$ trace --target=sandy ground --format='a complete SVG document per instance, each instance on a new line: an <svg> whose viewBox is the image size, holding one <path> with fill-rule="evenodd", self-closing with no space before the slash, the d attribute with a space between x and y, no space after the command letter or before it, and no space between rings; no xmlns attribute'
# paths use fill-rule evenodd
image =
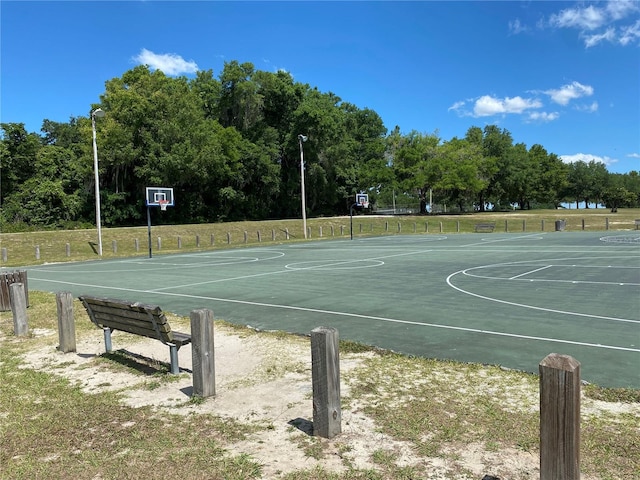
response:
<svg viewBox="0 0 640 480"><path fill-rule="evenodd" d="M25 358L25 366L45 370L78 383L86 392L96 394L108 390L123 392L123 402L133 407L148 406L178 414L209 413L222 417L269 426L241 442L226 446L231 453L246 453L263 465L263 479L276 478L282 474L319 465L329 471L342 472L350 465L357 468L376 468L371 455L381 448L398 453L398 465L421 465L432 479L455 478L481 478L485 475L494 475L504 479L533 479L539 477L538 458L530 453L514 450L486 451L481 444L466 445L444 458L417 457L412 446L395 440L379 432L374 422L360 411L357 402L349 401L342 411L342 433L330 440L321 439L323 455L320 459L310 458L301 447L309 439L312 428L312 396L310 343L308 338L261 335L216 325L215 345L216 395L201 402L189 402L192 392L192 352L189 345L179 350L181 373L177 381L159 383L159 387L151 389L145 384L156 379L97 358L104 352L102 332L84 333L77 343L77 352L64 354L56 350L58 332L41 330L33 333L47 344L33 350ZM113 347L139 356L143 363L169 362L169 348L158 342L115 332L113 336ZM344 379L369 354L342 354L340 368ZM349 396L349 382L341 381L342 399ZM473 476L457 476L460 471L473 472Z"/></svg>

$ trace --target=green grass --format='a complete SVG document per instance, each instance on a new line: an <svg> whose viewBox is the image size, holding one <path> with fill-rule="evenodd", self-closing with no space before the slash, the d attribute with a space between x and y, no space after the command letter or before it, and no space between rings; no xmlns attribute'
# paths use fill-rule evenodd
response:
<svg viewBox="0 0 640 480"><path fill-rule="evenodd" d="M555 220L565 220L567 231L589 230L594 231L605 231L608 222L610 230L635 230L635 219L640 218L640 209L620 209L617 214L604 209L591 210L541 210L457 215L381 217L370 215L354 215L353 220L353 236L407 234L472 233L476 224L490 221L496 224L495 232L525 232L555 231ZM239 246L304 241L304 236L301 219L255 222L238 222L192 225L164 225L152 227L152 249L155 254L183 251L195 251L230 248ZM0 260L0 265L7 267L54 262L77 261L100 258L97 254L97 234L95 229L85 230L65 230L0 234L0 248L6 249L7 261ZM103 258L138 256L148 256L148 232L146 226L121 228L103 228ZM349 238L351 230L351 218L345 217L308 219L307 224L311 239ZM161 238L162 249L158 249L158 238ZM39 250L40 258L36 260L36 246ZM70 252L67 257L67 244Z"/></svg>

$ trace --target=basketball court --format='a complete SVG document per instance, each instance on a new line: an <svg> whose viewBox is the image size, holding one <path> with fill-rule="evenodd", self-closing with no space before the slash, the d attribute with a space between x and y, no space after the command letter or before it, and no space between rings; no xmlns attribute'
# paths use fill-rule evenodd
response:
<svg viewBox="0 0 640 480"><path fill-rule="evenodd" d="M418 356L501 365L508 368L537 372L539 361L552 352L571 355L581 362L583 380L605 386L640 388L640 235L634 232L555 232L551 233L434 234L396 235L348 239L310 241L255 248L215 249L194 253L35 266L28 268L29 288L53 292L70 290L74 295L89 294L160 305L164 310L187 316L195 308L212 308L216 318L265 330L278 330L306 334L318 326L337 327L342 338Z"/></svg>

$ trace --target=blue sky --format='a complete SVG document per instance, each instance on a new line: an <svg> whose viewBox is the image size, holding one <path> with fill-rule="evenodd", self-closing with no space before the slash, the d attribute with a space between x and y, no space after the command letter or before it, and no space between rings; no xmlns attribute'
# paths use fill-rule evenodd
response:
<svg viewBox="0 0 640 480"><path fill-rule="evenodd" d="M29 132L39 132L44 119L67 123L71 117L86 116L104 91L104 83L143 62L170 75L193 77L195 71L212 69L217 77L226 61L252 62L258 70L287 70L296 80L337 95L344 101L377 111L390 131L397 125L402 132L438 133L443 140L464 136L469 127L495 124L510 131L515 143L540 144L566 161L602 161L612 173L640 170L640 2L623 0L595 2L464 2L220 1L180 2L160 1L41 1L0 1L0 121L24 123Z"/></svg>

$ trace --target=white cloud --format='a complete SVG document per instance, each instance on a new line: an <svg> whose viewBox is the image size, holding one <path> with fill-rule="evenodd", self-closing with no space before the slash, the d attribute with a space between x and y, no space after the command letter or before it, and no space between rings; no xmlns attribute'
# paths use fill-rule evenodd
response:
<svg viewBox="0 0 640 480"><path fill-rule="evenodd" d="M538 28L574 29L578 31L578 36L583 41L586 48L590 48L605 42L625 46L631 44L640 44L640 20L636 17L640 9L640 3L636 0L610 0L606 2L580 3L551 15L546 20L542 19L537 24ZM509 23L510 31L526 29L518 19Z"/></svg>
<svg viewBox="0 0 640 480"><path fill-rule="evenodd" d="M141 64L147 65L152 69L161 71L167 75L175 76L183 74L194 73L198 72L198 65L193 61L186 62L181 56L174 54L158 54L143 48L139 55L138 55L133 59Z"/></svg>
<svg viewBox="0 0 640 480"><path fill-rule="evenodd" d="M587 35L583 35L585 46L588 48L592 47L600 43L605 40L610 42L614 42L616 38L616 33L614 28L609 28L604 32L600 34Z"/></svg>
<svg viewBox="0 0 640 480"><path fill-rule="evenodd" d="M585 8L580 7L570 8L561 11L560 13L551 15L549 21L551 26L559 28L577 28L581 30L593 30L602 26L607 19L606 12L601 9L591 5Z"/></svg>
<svg viewBox="0 0 640 480"><path fill-rule="evenodd" d="M594 101L592 104L588 105L580 105L575 108L579 111L590 113L593 113L598 111L599 106L597 101Z"/></svg>
<svg viewBox="0 0 640 480"><path fill-rule="evenodd" d="M570 84L562 86L558 89L553 89L542 92L551 97L552 101L561 105L567 105L571 100L587 96L593 95L593 87L587 85L583 85L576 81L575 81Z"/></svg>
<svg viewBox="0 0 640 480"><path fill-rule="evenodd" d="M528 118L529 122L538 122L545 123L553 121L559 118L559 112L530 112Z"/></svg>
<svg viewBox="0 0 640 480"><path fill-rule="evenodd" d="M640 159L640 153L630 153L632 154L628 154L627 157L633 158L637 158Z"/></svg>
<svg viewBox="0 0 640 480"><path fill-rule="evenodd" d="M477 117L497 115L498 114L519 114L529 109L535 108L539 108L543 105L537 100L533 99L525 99L519 96L513 97L506 97L502 99L487 95L484 95L476 100L473 110L473 116Z"/></svg>
<svg viewBox="0 0 640 480"><path fill-rule="evenodd" d="M619 40L619 43L624 46L635 41L640 40L640 19L632 25L627 26L622 28Z"/></svg>
<svg viewBox="0 0 640 480"><path fill-rule="evenodd" d="M619 161L606 156L603 157L595 155L589 154L578 153L571 155L560 155L561 160L565 163L573 163L581 161L585 163L588 163L592 161L606 165L604 166L609 166Z"/></svg>
<svg viewBox="0 0 640 480"><path fill-rule="evenodd" d="M508 22L508 26L509 30L510 33L516 35L521 33L526 32L530 29L519 20L521 19L516 18L515 20L511 21Z"/></svg>

